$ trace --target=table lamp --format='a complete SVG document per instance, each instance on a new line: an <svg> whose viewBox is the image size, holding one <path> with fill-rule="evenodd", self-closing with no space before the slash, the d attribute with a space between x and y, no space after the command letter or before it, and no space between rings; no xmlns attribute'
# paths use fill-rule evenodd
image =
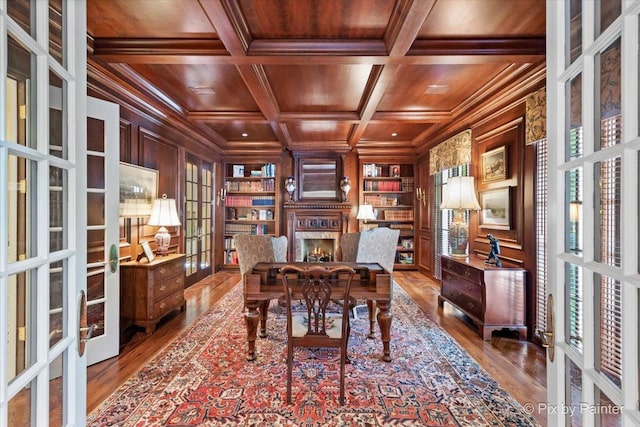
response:
<svg viewBox="0 0 640 427"><path fill-rule="evenodd" d="M162 198L154 200L151 213L151 216L147 224L151 226L160 226L155 236L155 240L157 247L157 254L162 256L167 254L171 238L171 237L168 231L165 227L170 226L177 226L181 225L177 212L175 200L167 198L166 194L163 194Z"/></svg>
<svg viewBox="0 0 640 427"><path fill-rule="evenodd" d="M480 210L481 208L476 198L474 183L474 178L467 176L458 176L448 178L446 186L443 187L443 200L439 209L450 209L454 210L454 218L450 225L449 230L450 255L454 257L467 257L467 252L469 231L465 216L466 210Z"/></svg>
<svg viewBox="0 0 640 427"><path fill-rule="evenodd" d="M372 205L366 204L362 204L364 205L359 205L359 208L358 213L356 219L359 220L363 220L365 225L366 224L368 220L373 220L377 219L373 211Z"/></svg>

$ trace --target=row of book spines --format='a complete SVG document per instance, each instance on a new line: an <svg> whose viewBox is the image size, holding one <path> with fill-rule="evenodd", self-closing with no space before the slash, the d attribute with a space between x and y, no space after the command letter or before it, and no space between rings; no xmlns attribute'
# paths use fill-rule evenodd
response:
<svg viewBox="0 0 640 427"><path fill-rule="evenodd" d="M364 191L413 191L414 187L412 178L411 181L373 181L365 180L363 188Z"/></svg>
<svg viewBox="0 0 640 427"><path fill-rule="evenodd" d="M237 253L235 249L230 249L232 250L225 250L225 264L239 264Z"/></svg>
<svg viewBox="0 0 640 427"><path fill-rule="evenodd" d="M271 196L249 196L227 195L225 201L225 206L230 207L236 207L259 206L275 206L275 197Z"/></svg>
<svg viewBox="0 0 640 427"><path fill-rule="evenodd" d="M234 192L234 191L251 192L271 192L275 191L275 179L263 179L259 181L226 181L226 187L227 191Z"/></svg>
<svg viewBox="0 0 640 427"><path fill-rule="evenodd" d="M227 224L225 228L225 234L241 234L262 235L271 234L268 232L268 228L267 224Z"/></svg>

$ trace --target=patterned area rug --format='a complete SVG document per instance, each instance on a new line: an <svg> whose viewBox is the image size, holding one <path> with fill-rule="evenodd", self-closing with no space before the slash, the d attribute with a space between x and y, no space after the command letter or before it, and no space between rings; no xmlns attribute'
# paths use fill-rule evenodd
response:
<svg viewBox="0 0 640 427"><path fill-rule="evenodd" d="M339 352L328 349L311 354L297 353L294 360L292 405L286 405L286 329L284 313L271 312L268 324L269 337L257 339L258 360L246 362L246 332L242 310L241 286L237 286L146 366L133 376L88 417L87 424L93 426L119 425L124 426L367 426L538 426L537 422L512 398L445 332L431 321L397 284L394 289L391 353L394 360L389 363L381 362L382 347L380 339L367 339L368 321L365 315L353 321L349 347L350 364L346 369L346 406L339 406Z"/></svg>

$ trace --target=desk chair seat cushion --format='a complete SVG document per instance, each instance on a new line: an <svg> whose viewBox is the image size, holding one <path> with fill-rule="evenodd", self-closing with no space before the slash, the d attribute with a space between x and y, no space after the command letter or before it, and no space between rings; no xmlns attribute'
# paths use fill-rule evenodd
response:
<svg viewBox="0 0 640 427"><path fill-rule="evenodd" d="M329 338L340 339L342 336L342 314L336 313L327 313L325 321L325 331ZM306 313L292 313L292 337L304 337L309 331L308 317Z"/></svg>

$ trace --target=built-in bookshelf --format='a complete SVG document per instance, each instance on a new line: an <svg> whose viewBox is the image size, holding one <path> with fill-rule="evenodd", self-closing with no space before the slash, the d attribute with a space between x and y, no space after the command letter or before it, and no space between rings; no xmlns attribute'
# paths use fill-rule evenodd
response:
<svg viewBox="0 0 640 427"><path fill-rule="evenodd" d="M360 221L363 230L379 227L385 227L401 230L397 246L396 257L394 269L416 269L416 258L414 254L414 230L415 226L414 219L414 165L409 163L378 163L361 162L361 181L362 185L360 197L361 203L372 205L375 220Z"/></svg>
<svg viewBox="0 0 640 427"><path fill-rule="evenodd" d="M276 165L272 163L230 163L225 166L224 227L224 266L236 266L238 261L233 235L238 234L269 235L279 235L277 216L277 193L276 188L277 176Z"/></svg>

